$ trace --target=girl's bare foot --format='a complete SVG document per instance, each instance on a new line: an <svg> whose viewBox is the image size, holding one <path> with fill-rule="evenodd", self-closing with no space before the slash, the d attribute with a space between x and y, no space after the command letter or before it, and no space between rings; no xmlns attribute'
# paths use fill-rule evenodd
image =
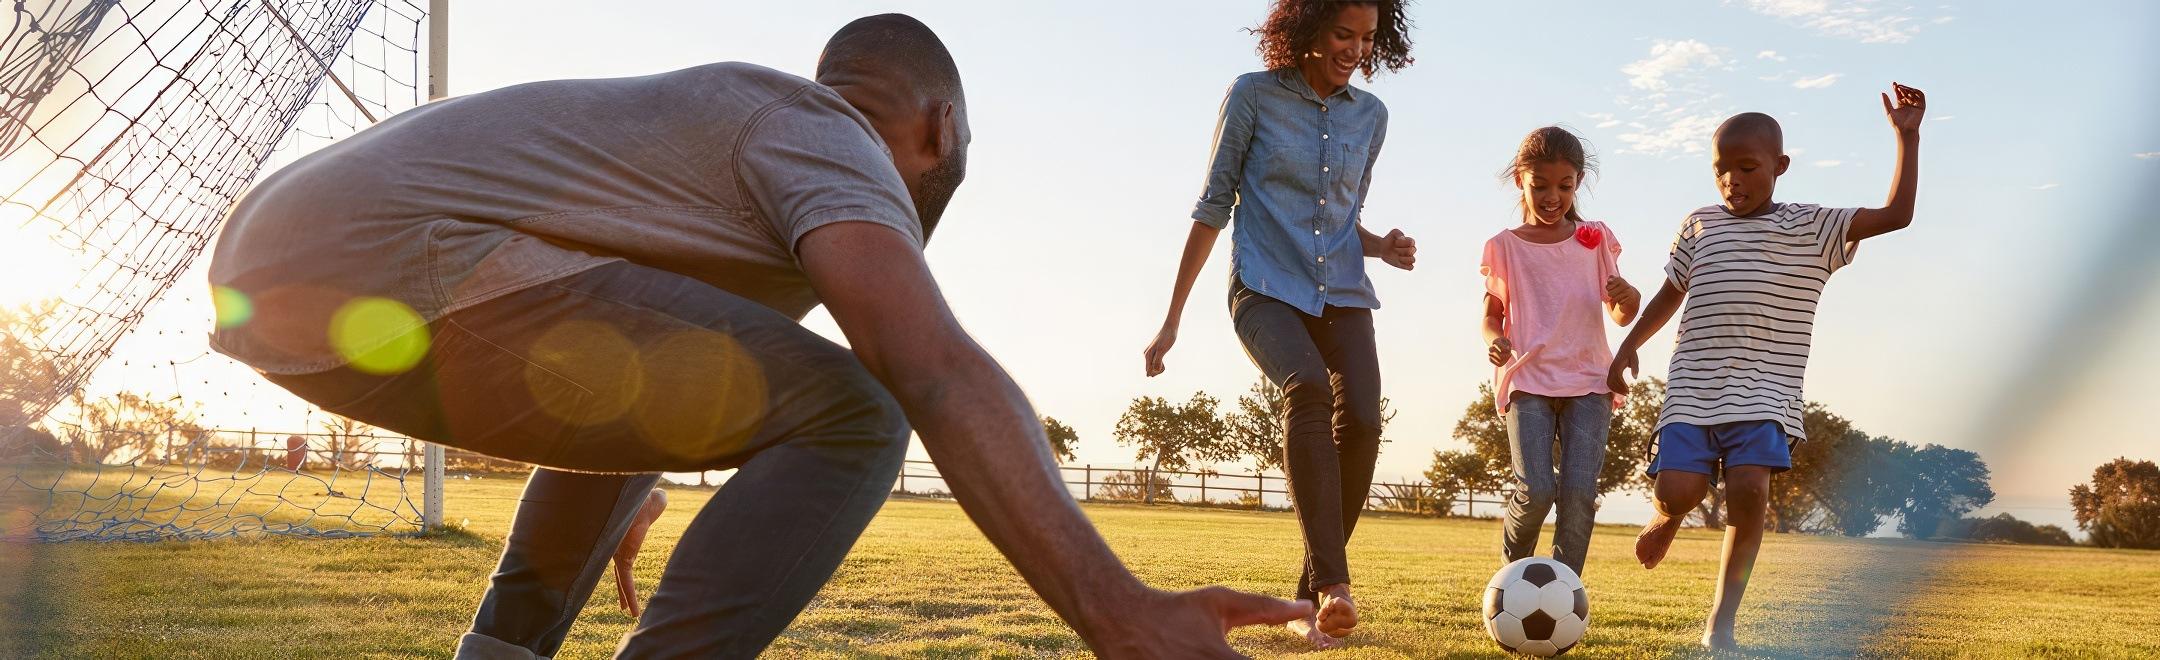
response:
<svg viewBox="0 0 2160 660"><path fill-rule="evenodd" d="M1720 632L1714 631L1706 631L1699 643L1706 649L1713 651L1736 651L1740 648L1734 634L1731 630Z"/></svg>
<svg viewBox="0 0 2160 660"><path fill-rule="evenodd" d="M1678 517L1668 516L1658 511L1637 537L1635 552L1639 562L1647 569L1653 569L1662 561L1681 526L1682 519Z"/></svg>
<svg viewBox="0 0 2160 660"><path fill-rule="evenodd" d="M633 575L633 567L649 528L661 515L669 504L665 490L654 488L633 518L628 529L613 555L619 606L633 619L641 616L641 607L636 590Z"/></svg>
<svg viewBox="0 0 2160 660"><path fill-rule="evenodd" d="M1338 638L1347 636L1357 624L1357 615L1347 584L1338 584L1320 590L1315 622L1319 630L1327 635Z"/></svg>
<svg viewBox="0 0 2160 660"><path fill-rule="evenodd" d="M1287 629L1303 638L1317 650L1329 650L1339 648L1345 645L1344 641L1320 631L1315 621L1317 617L1309 616L1304 618L1293 620L1284 624Z"/></svg>

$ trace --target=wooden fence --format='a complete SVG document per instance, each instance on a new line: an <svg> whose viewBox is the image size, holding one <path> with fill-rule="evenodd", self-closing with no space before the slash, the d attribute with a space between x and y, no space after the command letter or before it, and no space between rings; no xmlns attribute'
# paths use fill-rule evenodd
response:
<svg viewBox="0 0 2160 660"><path fill-rule="evenodd" d="M1254 506L1278 509L1289 508L1287 478L1262 472L1176 471L1156 470L1157 493L1167 493L1180 503L1211 505ZM1365 506L1369 510L1438 515L1478 516L1482 505L1486 515L1498 515L1506 502L1500 493L1461 493L1440 512L1438 492L1423 482L1375 483L1370 488ZM1085 464L1059 466L1069 493L1084 501L1132 501L1144 496L1145 468L1096 466ZM943 479L931 461L909 460L905 462L893 491L898 493L939 496L950 496Z"/></svg>

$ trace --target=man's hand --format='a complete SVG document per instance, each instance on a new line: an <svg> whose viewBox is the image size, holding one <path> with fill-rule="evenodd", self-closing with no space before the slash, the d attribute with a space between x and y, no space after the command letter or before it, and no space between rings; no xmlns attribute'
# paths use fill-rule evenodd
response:
<svg viewBox="0 0 2160 660"><path fill-rule="evenodd" d="M1893 90L1896 94L1895 105L1890 93L1881 94L1884 109L1889 120L1901 135L1916 133L1923 119L1926 107L1924 91L1893 82Z"/></svg>
<svg viewBox="0 0 2160 660"><path fill-rule="evenodd" d="M1146 375L1150 377L1157 376L1165 371L1165 365L1163 359L1175 343L1177 336L1177 327L1166 323L1160 330L1158 334L1144 352Z"/></svg>
<svg viewBox="0 0 2160 660"><path fill-rule="evenodd" d="M639 509L613 555L614 574L616 581L619 605L633 619L640 618L642 611L634 580L634 565L645 538L651 526L667 507L668 499L665 490L654 488Z"/></svg>
<svg viewBox="0 0 2160 660"><path fill-rule="evenodd" d="M1619 276L1615 275L1609 277L1605 284L1605 293L1608 301L1625 309L1634 309L1640 299L1638 290Z"/></svg>
<svg viewBox="0 0 2160 660"><path fill-rule="evenodd" d="M1399 229L1393 229L1386 235L1368 243L1365 250L1366 256L1380 258L1384 263L1406 271L1414 269L1416 258L1416 242Z"/></svg>
<svg viewBox="0 0 2160 660"><path fill-rule="evenodd" d="M1638 372L1638 361L1635 349L1624 345L1617 353L1608 370L1608 386L1614 393L1623 395L1628 394L1629 390L1627 374Z"/></svg>
<svg viewBox="0 0 2160 660"><path fill-rule="evenodd" d="M1502 367L1511 359L1513 352L1512 344L1505 336L1493 338L1488 347L1488 359L1495 367Z"/></svg>
<svg viewBox="0 0 2160 660"><path fill-rule="evenodd" d="M1223 636L1232 628L1250 625L1278 625L1312 615L1313 607L1309 601L1287 601L1214 586L1178 593L1150 590L1122 615L1123 622L1090 649L1103 658L1244 658L1226 644Z"/></svg>

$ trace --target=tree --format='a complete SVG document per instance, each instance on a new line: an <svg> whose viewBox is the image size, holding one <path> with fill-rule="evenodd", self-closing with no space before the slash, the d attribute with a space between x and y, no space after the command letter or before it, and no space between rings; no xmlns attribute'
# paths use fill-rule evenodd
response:
<svg viewBox="0 0 2160 660"><path fill-rule="evenodd" d="M1042 421L1054 458L1061 462L1070 462L1076 459L1075 451L1079 437L1074 429L1051 417L1043 416Z"/></svg>
<svg viewBox="0 0 2160 660"><path fill-rule="evenodd" d="M1263 375L1257 379L1245 394L1238 396L1235 410L1223 416L1226 432L1234 454L1251 460L1255 468L1262 471L1281 470L1285 437L1284 422L1288 407L1283 390ZM1386 443L1385 429L1397 413L1388 398L1383 397L1378 401L1382 414L1380 421L1381 442Z"/></svg>
<svg viewBox="0 0 2160 660"><path fill-rule="evenodd" d="M1905 502L1910 480L1906 472L1914 450L1909 444L1882 437L1871 437L1853 429L1837 441L1837 451L1841 453L1836 468L1818 476L1813 485L1812 499L1819 505L1823 529L1852 537L1865 536L1874 532L1886 516L1897 512ZM1804 444L1817 442L1811 439Z"/></svg>
<svg viewBox="0 0 2160 660"><path fill-rule="evenodd" d="M1943 538L1983 542L2065 546L2074 544L2067 531L2055 525L2036 526L2031 523L2018 519L2007 513L2002 513L1992 517L1966 518L1946 522L1939 527L1938 535Z"/></svg>
<svg viewBox="0 0 2160 660"><path fill-rule="evenodd" d="M1933 535L1941 522L1954 520L1993 501L1994 494L1989 484L1989 470L1977 454L1970 451L1928 444L1913 452L1904 471L1910 486L1901 509L1900 532L1912 538L1926 538Z"/></svg>
<svg viewBox="0 0 2160 660"><path fill-rule="evenodd" d="M2087 532L2089 541L2096 546L2117 548L2160 549L2160 466L2151 461L2131 461L2126 458L2119 458L2095 469L2092 483L2076 485L2071 491L2071 501L2079 528Z"/></svg>
<svg viewBox="0 0 2160 660"><path fill-rule="evenodd" d="M1843 461L1848 458L1847 441L1856 432L1851 421L1830 411L1820 403L1806 402L1803 409L1803 426L1806 439L1791 444L1792 467L1771 480L1766 519L1768 531L1787 533L1816 529L1821 526L1821 507L1816 497L1826 479L1844 469Z"/></svg>
<svg viewBox="0 0 2160 660"><path fill-rule="evenodd" d="M174 459L182 446L192 442L206 431L197 423L193 412L164 401L153 400L141 394L121 391L108 398L78 405L81 422L74 438L82 459L90 462L107 463L115 459L138 460L152 457L160 446L165 447L168 459Z"/></svg>
<svg viewBox="0 0 2160 660"><path fill-rule="evenodd" d="M319 423L326 438L332 464L345 469L362 469L374 466L377 453L377 428L344 416L332 415L332 419Z"/></svg>
<svg viewBox="0 0 2160 660"><path fill-rule="evenodd" d="M1452 510L1453 504L1472 494L1482 492L1497 492L1502 485L1487 470L1487 465L1483 458L1471 452L1457 450L1443 451L1435 450L1431 465L1424 474L1425 479L1434 491L1435 507L1443 516Z"/></svg>
<svg viewBox="0 0 2160 660"><path fill-rule="evenodd" d="M1118 422L1114 434L1119 444L1136 448L1136 459L1149 464L1148 475L1151 482L1160 470L1183 471L1197 462L1204 463L1233 460L1239 455L1228 440L1224 422L1216 411L1220 401L1204 392L1196 392L1185 404L1173 406L1161 397L1136 397ZM1147 492L1147 502L1153 503L1154 489Z"/></svg>
<svg viewBox="0 0 2160 660"><path fill-rule="evenodd" d="M40 401L51 394L59 379L59 372L49 353L32 347L30 341L43 333L59 303L55 299L38 304L9 309L0 307L0 427L24 427L35 421L30 415L42 406Z"/></svg>
<svg viewBox="0 0 2160 660"><path fill-rule="evenodd" d="M0 426L0 460L53 460L66 458L66 449L54 435L40 428L27 426Z"/></svg>

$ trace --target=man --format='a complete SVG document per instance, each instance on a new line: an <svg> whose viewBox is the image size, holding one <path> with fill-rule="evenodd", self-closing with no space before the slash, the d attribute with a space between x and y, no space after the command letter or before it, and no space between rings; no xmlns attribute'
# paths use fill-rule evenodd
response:
<svg viewBox="0 0 2160 660"><path fill-rule="evenodd" d="M1036 416L1008 376L957 326L920 253L962 177L969 132L957 69L935 34L913 18L888 14L851 22L829 41L814 82L734 62L636 78L538 82L425 105L304 158L264 181L236 207L211 264L223 301L249 301L253 314L224 313L215 344L289 390L332 411L443 444L566 470L614 473L739 469L687 528L643 617L617 650L620 656L747 657L767 647L826 581L891 490L912 422L964 509L1037 592L1099 653L1108 656L1234 656L1221 637L1228 626L1289 621L1311 607L1217 588L1172 594L1144 587L1114 557L1061 485ZM459 652L469 657L529 657L552 652L653 478L542 471L528 487L551 504L522 508L491 597ZM853 345L852 354L795 322L822 302ZM494 597L522 591L526 604L556 599L547 621Z"/></svg>

